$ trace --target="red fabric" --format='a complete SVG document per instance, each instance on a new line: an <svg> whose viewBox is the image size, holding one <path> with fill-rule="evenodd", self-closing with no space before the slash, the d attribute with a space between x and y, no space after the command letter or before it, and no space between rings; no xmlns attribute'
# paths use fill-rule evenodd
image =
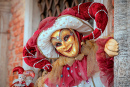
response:
<svg viewBox="0 0 130 87"><path fill-rule="evenodd" d="M80 83L81 83L82 80L88 80L87 73L87 68L83 66L87 66L87 58L85 55L84 57L81 61L77 60L75 61L71 67L69 65L65 65L62 70L62 73L63 77L61 77L59 84L58 83L53 84L47 79L45 82L48 86L49 87L56 87L57 84L60 86L58 87L70 87L78 85ZM67 69L68 67L69 69L70 70Z"/></svg>
<svg viewBox="0 0 130 87"><path fill-rule="evenodd" d="M41 60L42 59L44 58L24 58L25 63L32 67L33 67L33 64L34 66L34 62L35 63ZM42 61L36 64L35 65L35 66L34 67L37 68L43 69L44 66L47 64L52 64L47 60L42 60ZM46 67L44 69L46 70L49 72L51 71L52 67L51 65L48 65L49 69Z"/></svg>
<svg viewBox="0 0 130 87"><path fill-rule="evenodd" d="M61 77L61 79L59 83L58 83L52 84L48 79L44 82L50 87L54 87L58 84L59 86L60 87L66 87L70 86L69 87L78 85L82 80L88 80L87 74L87 56L84 56L83 60L79 61L78 60L74 62L72 66L71 67L67 65L64 66L62 72L63 77ZM114 76L113 69L113 57L108 57L108 59L104 50L105 45L108 40L112 38L111 37L107 39L98 39L96 42L98 46L98 51L96 53L96 57L100 71L101 71L100 74L100 78L102 82L105 86L106 87L112 87L113 85L113 80ZM71 70L67 70L68 66L70 69ZM80 75L79 73L81 73L81 77ZM85 65L86 67L84 67ZM69 78L68 76L69 74Z"/></svg>
<svg viewBox="0 0 130 87"><path fill-rule="evenodd" d="M98 39L96 42L98 46L98 51L96 53L96 57L100 71L101 71L100 74L100 78L102 82L105 86L106 87L112 87L113 85L114 74L113 69L114 65L112 64L114 64L113 57L110 57L106 58L106 54L104 50L105 44L110 38L111 40L111 37L107 39Z"/></svg>
<svg viewBox="0 0 130 87"><path fill-rule="evenodd" d="M35 65L35 69L36 68L38 68L43 69L44 66L47 64L51 64L48 60L44 59L46 60L43 60L40 62L36 64L35 64L36 62L40 61L40 60L45 58L45 56L41 54L37 46L37 38L38 36L42 31L47 29L53 25L55 21L56 17L49 17L40 22L39 27L38 29L28 41L26 44L26 45L23 50L23 55L25 63L30 66L33 67L34 63ZM46 66L44 69L47 70L49 72L50 72L52 68L51 65L46 65L50 68L48 69ZM37 53L37 58L34 58L33 54L34 55L35 55L36 51ZM28 57L28 56L32 56L33 57ZM28 52L27 50L28 48ZM30 54L31 52L32 54Z"/></svg>
<svg viewBox="0 0 130 87"><path fill-rule="evenodd" d="M84 16L79 14L78 13L77 11L72 8L68 8L64 10L58 17L65 15L71 15L79 18L85 20Z"/></svg>
<svg viewBox="0 0 130 87"><path fill-rule="evenodd" d="M31 76L33 79L35 76L35 72L32 70L26 70L25 69L24 74L27 78L27 76Z"/></svg>
<svg viewBox="0 0 130 87"><path fill-rule="evenodd" d="M83 66L87 66L87 56L84 56L83 60L79 61L80 60L75 61L71 67L69 65L65 65L63 68L62 72L63 78L61 78L60 82L59 87L68 87L69 85L69 87L78 85L82 80L88 80L87 74L86 71L87 73L87 68ZM83 35L76 31L74 31L78 39L79 43L79 55L81 52L81 43ZM54 87L57 85L55 84L51 84L53 83L49 82L48 78L45 83L50 87ZM56 51L59 55L63 56L65 55L63 55L57 51ZM67 69L69 66L70 70L67 70ZM71 71L72 69L73 73L71 73ZM81 76L78 74L81 73ZM69 78L68 76L69 74ZM76 67L78 68L75 68Z"/></svg>
<svg viewBox="0 0 130 87"><path fill-rule="evenodd" d="M49 17L47 18L42 21L41 22L38 29L34 34L28 41L25 48L24 46L23 53L24 61L30 66L32 66L37 62L41 60L43 58L45 58L45 56L41 54L39 50L38 51L37 42L37 38L40 33L44 30L46 30L52 26L57 18L57 17ZM104 5L99 3L95 3L90 7L89 11L90 15L95 19L97 27L102 29L102 33L103 32L106 26L108 19L106 13L102 12L99 12L96 16L96 18L95 16L96 12L97 12L102 9L106 11L107 13L107 11ZM91 19L88 14L88 7L90 6L91 2L86 2L88 3L84 3L79 6L79 10L80 12L78 15L78 6L72 7L74 8L69 8L63 11L58 17L63 15L70 15L78 17L82 19L87 20ZM46 60L44 60L40 62L35 65L36 68L41 68L45 66L46 64L50 64L50 62ZM99 35L100 37L101 31L97 29L96 29L95 29L94 33L94 37L97 38ZM83 37L82 40L91 39L93 38L92 32L90 35L86 36ZM32 57L34 56L37 51L37 58ZM28 51L29 49L29 53L26 49L27 47ZM33 56L31 57L26 57L27 56ZM48 69L51 69L51 66L49 66L50 68ZM32 53L33 55L29 54ZM51 70L46 69L49 71Z"/></svg>
<svg viewBox="0 0 130 87"><path fill-rule="evenodd" d="M34 87L34 83L29 83L31 84L27 87Z"/></svg>
<svg viewBox="0 0 130 87"><path fill-rule="evenodd" d="M13 87L15 84L19 84L19 81L18 81L14 83L9 87ZM25 82L24 80L21 84L22 84L26 85L23 87L28 87Z"/></svg>
<svg viewBox="0 0 130 87"><path fill-rule="evenodd" d="M80 83L81 83L82 80L88 80L87 73L87 68L86 69L87 66L87 56L83 56L85 57L80 61L81 60L76 60L71 67L68 65L64 65L63 70L62 68L62 73L63 77L61 78L59 83L57 83L53 84L48 80L50 79L48 79L44 82L50 87L56 87L57 84L60 86L58 87L70 87L78 85ZM79 43L79 55L81 52L81 42L83 35L76 31L75 32L75 33L78 39ZM60 54L57 50L56 52L62 56L65 56L61 54ZM69 66L70 70L67 70L67 69ZM86 67L84 67L85 65ZM68 76L69 74L69 78Z"/></svg>
<svg viewBox="0 0 130 87"><path fill-rule="evenodd" d="M106 11L107 13L107 11L104 5L100 3L93 3L91 6L90 5L92 2L86 2L88 3L84 3L79 6L79 13L82 17L83 15L82 19L83 18L86 20L90 20L91 18L88 13L88 8L89 10L89 12L91 16L95 19L96 23L97 28L96 28L93 33L94 33L94 35L95 39L99 37L101 35L101 31L97 29L98 28L102 29L102 33L104 31L107 24L108 18L106 13L102 11L97 14L95 18L95 14L100 10L101 10L101 9ZM83 37L84 41L85 40L89 39L87 40L92 39L93 39L93 37L92 32L91 34ZM72 8L75 12L75 16L76 15L78 14L78 6L76 6ZM90 6L90 7L89 9L89 5Z"/></svg>
<svg viewBox="0 0 130 87"><path fill-rule="evenodd" d="M15 67L13 70L13 72L19 71L18 72L18 74L23 74L24 70L21 66L17 66L19 67Z"/></svg>
<svg viewBox="0 0 130 87"><path fill-rule="evenodd" d="M43 68L46 64L52 64L49 61L45 59L44 60L42 60L43 58L33 58L33 56L30 53L32 53L33 55L35 55L36 51L35 47L30 47L28 43L26 44L26 48L24 47L24 49L23 49L23 56L25 56L24 60L26 64L28 64L29 66L33 67L33 66L36 68L44 69ZM47 70L49 72L51 71L52 68L51 66L48 66L49 67L49 69L48 68L45 68L45 70ZM37 63L38 61L42 60L41 62ZM26 56L32 56L32 57L26 57ZM27 49L30 51L28 52ZM34 66L34 64L36 65ZM28 48L26 49L26 48ZM29 52L31 52L29 53ZM30 42L31 42L31 41ZM35 63L36 63L36 64Z"/></svg>

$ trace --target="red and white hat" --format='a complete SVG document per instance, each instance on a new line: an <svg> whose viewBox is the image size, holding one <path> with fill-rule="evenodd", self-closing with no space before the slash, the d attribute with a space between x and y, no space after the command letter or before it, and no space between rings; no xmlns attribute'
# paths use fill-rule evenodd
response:
<svg viewBox="0 0 130 87"><path fill-rule="evenodd" d="M25 70L23 74L27 77L28 76L30 76L34 78L35 76L35 72L32 70Z"/></svg>
<svg viewBox="0 0 130 87"><path fill-rule="evenodd" d="M70 28L77 31L82 34L83 34L83 36L82 40L86 40L95 39L99 37L103 32L104 31L107 24L108 18L107 11L104 5L100 3L90 2L86 2L88 3L79 4L79 5L72 8L68 8L63 11L58 17L49 17L45 19L42 21L41 22L38 29L34 34L28 41L24 49L24 59L27 64L31 66L33 65L35 60L34 59L35 52L39 53L37 55L39 59L39 54L41 59L41 54L42 56L42 58L58 58L59 56L59 54L57 54L54 47L50 41L51 34L57 30L65 28ZM97 28L93 29L91 25L86 21L91 19L95 19ZM44 60L40 61L40 59L38 60L36 65L41 64L42 64L42 67L44 67L43 61L45 64ZM36 57L35 59L37 59ZM39 67L38 65L37 67ZM31 63L33 64L30 64Z"/></svg>
<svg viewBox="0 0 130 87"><path fill-rule="evenodd" d="M23 74L24 70L21 66L17 66L19 67L15 67L13 70L13 72L19 71L18 72L18 74Z"/></svg>
<svg viewBox="0 0 130 87"><path fill-rule="evenodd" d="M57 30L65 28L70 28L75 30L81 33L86 36L87 35L88 35L94 30L91 26L87 21L84 21L84 20L74 16L70 15L62 15L58 17L55 21L53 25L53 26L50 27L45 30L42 31L39 35L37 39L37 46L41 53L48 58L58 58L58 54L56 52L54 47L50 41L50 40L52 33L56 31ZM73 9L67 9L64 11L70 11Z"/></svg>

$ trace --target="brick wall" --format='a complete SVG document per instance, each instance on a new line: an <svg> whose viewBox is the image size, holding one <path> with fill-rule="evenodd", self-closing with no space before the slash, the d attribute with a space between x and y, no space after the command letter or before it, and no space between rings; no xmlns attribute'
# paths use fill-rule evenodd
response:
<svg viewBox="0 0 130 87"><path fill-rule="evenodd" d="M8 63L8 79L7 84L10 85L11 85L14 79L17 78L17 73L14 73L13 75L12 71L14 67L18 66L22 66L22 58L23 42L24 26L24 21L25 5L25 0L11 0L11 10L12 16L10 21L9 26L8 32L10 33L8 36L9 43L8 48L8 60L9 58Z"/></svg>

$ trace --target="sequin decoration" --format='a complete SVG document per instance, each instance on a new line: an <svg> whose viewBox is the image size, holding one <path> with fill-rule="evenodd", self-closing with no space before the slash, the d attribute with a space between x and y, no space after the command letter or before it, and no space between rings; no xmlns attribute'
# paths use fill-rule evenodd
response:
<svg viewBox="0 0 130 87"><path fill-rule="evenodd" d="M68 78L70 76L68 73Z"/></svg>
<svg viewBox="0 0 130 87"><path fill-rule="evenodd" d="M86 81L89 85L90 82L87 80Z"/></svg>
<svg viewBox="0 0 130 87"><path fill-rule="evenodd" d="M69 66L68 68L67 66L67 70L70 70Z"/></svg>
<svg viewBox="0 0 130 87"><path fill-rule="evenodd" d="M63 82L62 85L65 85Z"/></svg>
<svg viewBox="0 0 130 87"><path fill-rule="evenodd" d="M64 75L61 75L61 79L63 76Z"/></svg>

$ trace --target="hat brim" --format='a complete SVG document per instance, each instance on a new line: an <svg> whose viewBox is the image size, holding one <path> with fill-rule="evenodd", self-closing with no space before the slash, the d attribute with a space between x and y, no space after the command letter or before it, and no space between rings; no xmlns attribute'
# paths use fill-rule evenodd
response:
<svg viewBox="0 0 130 87"><path fill-rule="evenodd" d="M93 28L88 22L74 16L70 15L65 15L58 17L55 21L55 22L52 27L51 27L47 29L42 31L39 35L37 39L37 46L39 50L41 53L42 54L47 58L57 58L60 56L56 53L55 49L50 40L51 38L52 33L56 31L57 30L59 30L65 28L70 28L79 32L80 33L81 33L86 36L87 35L88 35L94 30Z"/></svg>

